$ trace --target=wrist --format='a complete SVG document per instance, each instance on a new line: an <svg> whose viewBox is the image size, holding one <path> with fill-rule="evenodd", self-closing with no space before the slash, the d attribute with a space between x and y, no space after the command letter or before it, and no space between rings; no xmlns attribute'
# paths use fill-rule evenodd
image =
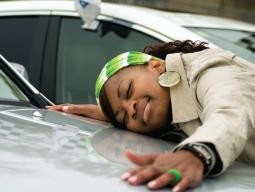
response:
<svg viewBox="0 0 255 192"><path fill-rule="evenodd" d="M204 176L207 176L211 171L214 167L216 162L216 158L214 153L212 149L206 145L202 143L189 143L177 149L176 151L178 151L182 150L191 152L191 153L199 159L201 160L201 161L204 165Z"/></svg>

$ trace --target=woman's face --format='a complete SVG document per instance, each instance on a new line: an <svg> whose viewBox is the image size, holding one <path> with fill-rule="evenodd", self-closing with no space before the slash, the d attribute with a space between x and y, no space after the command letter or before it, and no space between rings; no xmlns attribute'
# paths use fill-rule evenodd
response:
<svg viewBox="0 0 255 192"><path fill-rule="evenodd" d="M165 65L160 62L155 60L151 60L147 65L141 65L128 67L121 70L109 79L104 86L106 95L108 98L111 107L118 123L122 124L123 126L132 131L142 133L150 133L165 126L168 121L170 117L169 113L170 97L169 92L169 88L165 88L160 86L158 82L158 78L161 74L165 72Z"/></svg>

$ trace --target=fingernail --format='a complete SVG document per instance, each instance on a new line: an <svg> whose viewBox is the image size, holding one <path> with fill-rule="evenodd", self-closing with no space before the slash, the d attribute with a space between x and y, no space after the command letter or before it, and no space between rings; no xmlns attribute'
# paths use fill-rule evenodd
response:
<svg viewBox="0 0 255 192"><path fill-rule="evenodd" d="M156 185L156 181L152 181L148 183L148 187L150 188L154 188Z"/></svg>
<svg viewBox="0 0 255 192"><path fill-rule="evenodd" d="M128 172L125 172L127 173L122 174L121 178L123 179L121 180L125 180L127 179L132 175Z"/></svg>
<svg viewBox="0 0 255 192"><path fill-rule="evenodd" d="M179 188L181 187L177 186L173 188L172 192L177 192L181 189Z"/></svg>
<svg viewBox="0 0 255 192"><path fill-rule="evenodd" d="M138 179L136 176L134 176L132 177L127 180L132 183L136 183Z"/></svg>
<svg viewBox="0 0 255 192"><path fill-rule="evenodd" d="M68 111L69 107L67 106L63 106L62 109L64 111Z"/></svg>

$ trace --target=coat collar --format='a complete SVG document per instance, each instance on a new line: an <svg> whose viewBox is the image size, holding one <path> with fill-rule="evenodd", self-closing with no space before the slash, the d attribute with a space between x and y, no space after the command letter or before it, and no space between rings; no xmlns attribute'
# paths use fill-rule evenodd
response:
<svg viewBox="0 0 255 192"><path fill-rule="evenodd" d="M172 87L170 87L170 95L172 111L172 116L173 120L172 123L181 123L190 121L198 118L199 117L197 112L195 103L193 98L192 95L191 89L188 82L186 73L184 69L182 58L180 53L174 53L176 54L171 54L167 55L166 60L166 71L175 71L179 73L181 77L181 81L176 85Z"/></svg>

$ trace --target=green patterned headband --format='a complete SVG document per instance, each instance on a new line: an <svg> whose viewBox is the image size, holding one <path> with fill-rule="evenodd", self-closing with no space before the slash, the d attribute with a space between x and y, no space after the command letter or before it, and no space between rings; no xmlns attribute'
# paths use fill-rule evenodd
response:
<svg viewBox="0 0 255 192"><path fill-rule="evenodd" d="M162 60L160 59L144 53L132 51L133 52L129 52L123 53L115 57L108 62L106 64L101 71L97 79L95 87L95 94L97 103L101 108L99 98L101 89L108 79L120 70L124 68L129 66L136 65L144 64L151 60L152 58L158 60Z"/></svg>

